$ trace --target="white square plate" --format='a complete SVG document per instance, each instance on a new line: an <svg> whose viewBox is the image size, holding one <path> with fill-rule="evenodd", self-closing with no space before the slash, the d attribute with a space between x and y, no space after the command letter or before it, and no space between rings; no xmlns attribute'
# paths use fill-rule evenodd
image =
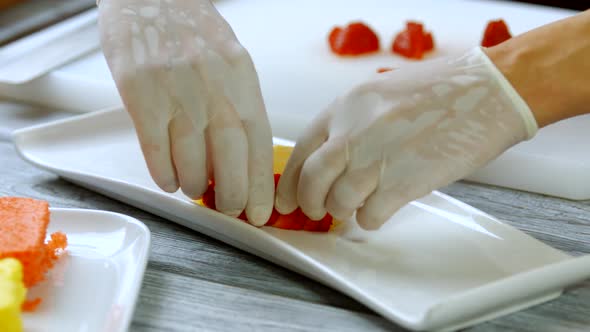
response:
<svg viewBox="0 0 590 332"><path fill-rule="evenodd" d="M42 297L42 302L35 312L23 314L25 332L125 332L130 324L148 258L150 240L150 232L144 224L134 218L110 212L90 210L52 208L48 233L60 231L66 234L68 239L67 251L48 274L47 279L30 290L27 298Z"/></svg>
<svg viewBox="0 0 590 332"><path fill-rule="evenodd" d="M256 228L211 210L196 205L181 193L167 194L158 189L149 176L130 120L125 111L112 110L89 114L15 132L14 137L17 149L22 157L37 166L55 173L71 181L164 217L306 275L349 295L391 320L409 329L424 330L455 329L511 312L557 297L566 286L590 277L590 256L575 258L556 250L478 210L443 194L435 192L404 207L381 230L368 234L364 241L351 241L345 223L330 232L321 234L277 229L268 227Z"/></svg>

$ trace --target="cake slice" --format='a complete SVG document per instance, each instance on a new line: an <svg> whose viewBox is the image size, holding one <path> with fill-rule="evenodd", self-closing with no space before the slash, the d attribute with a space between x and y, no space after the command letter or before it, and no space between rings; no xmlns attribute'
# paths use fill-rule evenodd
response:
<svg viewBox="0 0 590 332"><path fill-rule="evenodd" d="M0 259L8 257L18 259L23 267L23 280L25 287L29 288L44 280L46 272L54 265L59 256L60 251L68 245L66 235L58 232L51 235L51 239L46 243L46 231L50 218L49 206L47 202L28 198L12 197L0 197ZM41 301L37 299L26 304L23 309L33 309Z"/></svg>

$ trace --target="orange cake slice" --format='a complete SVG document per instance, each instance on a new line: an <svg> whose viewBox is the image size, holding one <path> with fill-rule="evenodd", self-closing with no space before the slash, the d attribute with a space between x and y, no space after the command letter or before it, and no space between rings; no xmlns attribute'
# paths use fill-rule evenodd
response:
<svg viewBox="0 0 590 332"><path fill-rule="evenodd" d="M51 234L51 239L46 243L46 231L50 218L49 206L47 202L28 198L12 197L0 197L0 259L10 257L18 259L23 267L23 280L25 287L29 288L44 280L46 272L53 267L61 252L67 245L66 235L58 232ZM26 304L24 309L33 309L41 301L37 299Z"/></svg>

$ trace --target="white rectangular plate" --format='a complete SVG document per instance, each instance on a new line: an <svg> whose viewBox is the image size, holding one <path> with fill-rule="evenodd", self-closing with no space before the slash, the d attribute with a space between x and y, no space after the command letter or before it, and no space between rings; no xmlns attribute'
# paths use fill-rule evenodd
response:
<svg viewBox="0 0 590 332"><path fill-rule="evenodd" d="M25 332L62 332L66 331L93 332L122 332L127 330L130 323L140 288L148 257L150 242L150 233L146 226L134 218L115 213L91 210L52 208L48 234L59 230L68 236L68 249L49 273L47 279L30 290L28 298L42 297L43 301L35 312L23 314Z"/></svg>
<svg viewBox="0 0 590 332"><path fill-rule="evenodd" d="M164 217L318 280L353 297L389 319L407 328L423 330L450 329L468 325L530 306L557 297L565 286L590 277L590 257L573 258L548 246L470 206L437 192L403 207L381 230L369 233L363 241L351 241L349 227L343 223L329 233L322 234L283 230L268 227L256 228L211 210L196 205L180 193L168 194L158 189L149 176L128 114L120 110L110 110L81 116L15 132L14 137L17 149L23 159L81 185Z"/></svg>

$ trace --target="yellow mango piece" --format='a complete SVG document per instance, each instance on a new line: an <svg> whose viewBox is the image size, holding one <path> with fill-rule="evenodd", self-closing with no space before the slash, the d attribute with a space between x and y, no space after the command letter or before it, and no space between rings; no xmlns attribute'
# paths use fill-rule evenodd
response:
<svg viewBox="0 0 590 332"><path fill-rule="evenodd" d="M26 294L26 289L23 283L23 277L22 264L17 259L11 258L0 259L0 326L3 332L22 332L23 329L21 317L21 306L25 300Z"/></svg>
<svg viewBox="0 0 590 332"><path fill-rule="evenodd" d="M291 154L293 150L293 147L280 145L273 146L274 155L273 170L273 174L282 174L284 169ZM202 199L198 199L193 201L199 205L204 206Z"/></svg>
<svg viewBox="0 0 590 332"><path fill-rule="evenodd" d="M293 147L289 146L275 145L273 148L274 152L274 156L273 173L276 174L282 174L286 166L288 160L293 150Z"/></svg>

